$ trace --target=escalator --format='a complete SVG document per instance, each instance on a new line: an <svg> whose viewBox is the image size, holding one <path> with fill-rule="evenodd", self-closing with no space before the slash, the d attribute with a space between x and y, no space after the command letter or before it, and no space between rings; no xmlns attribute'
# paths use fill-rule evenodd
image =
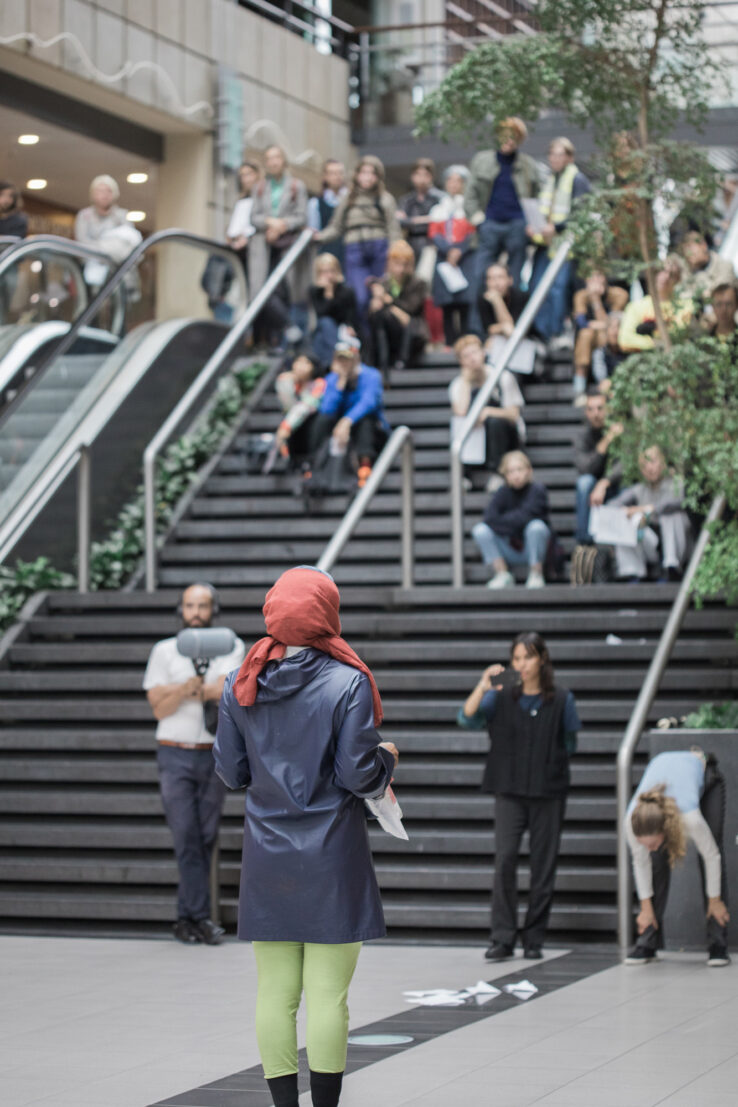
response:
<svg viewBox="0 0 738 1107"><path fill-rule="evenodd" d="M32 278L41 275L39 250L29 240L0 254L0 561L10 554L27 560L46 552L59 567L71 567L75 543L75 482L72 473L81 447L89 447L92 464L92 536L99 539L140 482L142 450L228 332L228 325L212 319L200 281L209 257L216 252L233 261L233 254L213 242L181 232L161 232L139 246L125 276L121 266L96 293L85 284L85 258L67 256L64 240L42 244L47 256L56 251L44 270L54 272L51 292L64 288L64 318L48 318L61 310L62 296L41 294ZM235 322L247 307L243 270L236 263L229 298ZM132 303L126 298L127 276L133 270L141 293Z"/></svg>

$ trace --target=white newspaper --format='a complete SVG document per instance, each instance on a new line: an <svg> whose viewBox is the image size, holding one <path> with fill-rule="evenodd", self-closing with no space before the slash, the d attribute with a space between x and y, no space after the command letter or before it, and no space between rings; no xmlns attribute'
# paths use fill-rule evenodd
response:
<svg viewBox="0 0 738 1107"><path fill-rule="evenodd" d="M526 223L534 233L539 233L543 231L548 221L541 212L539 204L537 200L532 198L525 198L520 200Z"/></svg>
<svg viewBox="0 0 738 1107"><path fill-rule="evenodd" d="M473 428L464 444L461 455L462 464L475 465L483 465L486 459L486 433L483 425ZM462 416L451 415L451 441L453 442L460 433L466 417Z"/></svg>
<svg viewBox="0 0 738 1107"><path fill-rule="evenodd" d="M435 269L449 292L454 293L464 290L468 287L468 281L459 267L452 265L448 262L440 262Z"/></svg>
<svg viewBox="0 0 738 1107"><path fill-rule="evenodd" d="M533 373L535 365L536 349L535 343L529 339L521 339L506 368L519 374L529 375ZM508 342L507 338L502 335L495 335L489 354L490 359L493 364L499 361Z"/></svg>
<svg viewBox="0 0 738 1107"><path fill-rule="evenodd" d="M388 786L384 794L376 799L368 799L364 801L367 808L377 819L381 828L390 835L408 841L408 835L402 823L402 811L391 786Z"/></svg>
<svg viewBox="0 0 738 1107"><path fill-rule="evenodd" d="M627 516L625 507L605 506L592 507L590 514L590 520L589 529L596 543L632 547L636 547L638 543L638 532L641 516L637 515Z"/></svg>

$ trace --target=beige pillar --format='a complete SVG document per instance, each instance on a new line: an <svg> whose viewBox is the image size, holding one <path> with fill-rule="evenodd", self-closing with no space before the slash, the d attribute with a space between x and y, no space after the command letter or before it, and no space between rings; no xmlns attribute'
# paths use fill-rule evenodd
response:
<svg viewBox="0 0 738 1107"><path fill-rule="evenodd" d="M207 237L212 237L213 146L211 134L183 135L166 135L164 144L165 158L158 172L156 230L177 228ZM208 255L201 248L171 243L164 243L156 249L156 285L157 291L156 316L158 320L186 316L212 318L200 282Z"/></svg>

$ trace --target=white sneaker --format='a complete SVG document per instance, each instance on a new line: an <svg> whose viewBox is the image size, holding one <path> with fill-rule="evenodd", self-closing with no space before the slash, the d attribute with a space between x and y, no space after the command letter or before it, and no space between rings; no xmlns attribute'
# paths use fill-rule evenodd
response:
<svg viewBox="0 0 738 1107"><path fill-rule="evenodd" d="M504 479L501 474L493 473L489 478L486 485L486 493L495 493L504 483Z"/></svg>
<svg viewBox="0 0 738 1107"><path fill-rule="evenodd" d="M531 570L526 581L526 587L530 589L537 588L541 588L545 586L545 580L543 574L539 571L535 570Z"/></svg>
<svg viewBox="0 0 738 1107"><path fill-rule="evenodd" d="M515 580L511 573L505 570L496 573L493 577L488 580L486 585L489 589L493 589L497 590L515 586Z"/></svg>

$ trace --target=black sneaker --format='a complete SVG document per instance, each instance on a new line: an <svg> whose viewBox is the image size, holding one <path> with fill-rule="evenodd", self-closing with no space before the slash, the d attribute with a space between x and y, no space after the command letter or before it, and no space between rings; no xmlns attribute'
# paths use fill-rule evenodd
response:
<svg viewBox="0 0 738 1107"><path fill-rule="evenodd" d="M523 955L525 959L532 960L538 960L543 959L542 947L538 946L524 946Z"/></svg>
<svg viewBox="0 0 738 1107"><path fill-rule="evenodd" d="M485 952L485 959L489 961L500 961L512 958L514 954L513 947L500 943L494 943Z"/></svg>
<svg viewBox="0 0 738 1107"><path fill-rule="evenodd" d="M714 943L709 946L707 963L708 967L725 967L731 963L731 959L728 953L726 946L718 943Z"/></svg>
<svg viewBox="0 0 738 1107"><path fill-rule="evenodd" d="M225 932L223 928L215 924L208 918L195 921L192 924L195 933L199 936L199 940L209 945L217 945L222 943Z"/></svg>
<svg viewBox="0 0 738 1107"><path fill-rule="evenodd" d="M635 946L624 960L624 964L636 966L652 963L657 960L655 950L643 947Z"/></svg>
<svg viewBox="0 0 738 1107"><path fill-rule="evenodd" d="M195 928L195 924L191 920L184 918L179 918L173 927L173 932L176 939L184 944L198 944L202 940Z"/></svg>

